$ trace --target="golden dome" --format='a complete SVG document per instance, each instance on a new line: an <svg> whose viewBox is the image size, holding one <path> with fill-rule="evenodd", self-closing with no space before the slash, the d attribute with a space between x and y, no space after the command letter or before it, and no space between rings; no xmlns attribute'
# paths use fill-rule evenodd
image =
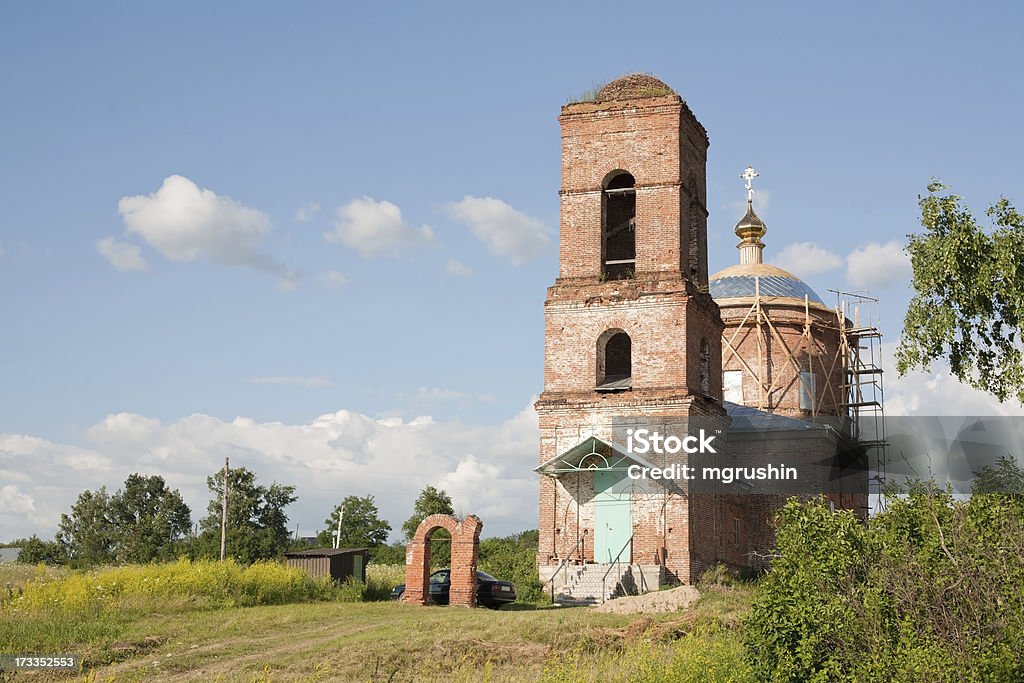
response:
<svg viewBox="0 0 1024 683"><path fill-rule="evenodd" d="M746 213L738 222L735 227L735 234L742 239L756 239L758 240L766 234L766 225L755 213L752 206L752 201L748 200L748 205Z"/></svg>

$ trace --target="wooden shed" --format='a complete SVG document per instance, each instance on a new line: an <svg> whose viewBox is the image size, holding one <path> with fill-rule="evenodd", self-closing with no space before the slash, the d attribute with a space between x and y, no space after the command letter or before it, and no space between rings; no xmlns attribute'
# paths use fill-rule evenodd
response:
<svg viewBox="0 0 1024 683"><path fill-rule="evenodd" d="M336 581L342 581L349 577L353 577L359 581L365 581L365 568L368 561L368 548L316 548L307 550L285 553L287 566L301 569L314 577L329 576Z"/></svg>

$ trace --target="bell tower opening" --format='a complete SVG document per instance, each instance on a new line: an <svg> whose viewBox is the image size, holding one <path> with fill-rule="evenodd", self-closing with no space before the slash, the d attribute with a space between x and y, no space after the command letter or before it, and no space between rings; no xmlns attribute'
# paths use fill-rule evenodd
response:
<svg viewBox="0 0 1024 683"><path fill-rule="evenodd" d="M602 334L598 341L598 366L597 391L619 391L631 388L632 363L632 341L629 335L620 329L611 329Z"/></svg>
<svg viewBox="0 0 1024 683"><path fill-rule="evenodd" d="M636 199L635 178L629 173L621 170L611 173L604 184L603 199L602 242L602 278L606 280L632 279L636 275Z"/></svg>

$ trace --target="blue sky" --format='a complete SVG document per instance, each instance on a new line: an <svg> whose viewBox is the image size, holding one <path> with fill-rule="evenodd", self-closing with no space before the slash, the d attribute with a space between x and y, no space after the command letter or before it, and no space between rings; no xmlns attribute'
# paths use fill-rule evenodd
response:
<svg viewBox="0 0 1024 683"><path fill-rule="evenodd" d="M53 531L56 516L84 486L117 487L132 470L163 473L199 508L206 507L202 481L228 450L261 474L300 486L292 520L313 531L340 495L374 493L396 529L408 513L410 496L427 483L447 483L466 512L490 511L492 533L532 526L534 481L527 467L537 457L528 405L542 387L543 293L556 274L560 150L556 115L568 98L626 72L651 72L679 91L709 132L709 247L712 272L737 261L733 227L745 198L738 175L748 163L757 167L768 260L778 259L817 288L867 286L882 297L886 341L895 342L909 290L898 247L917 226L916 198L933 175L945 180L979 212L1003 193L1021 205L1021 8L1014 3L930 3L643 4L328 3L6 4L0 11L0 322L0 537ZM306 463L331 456L326 444L292 447L326 415L335 415L330 433L350 443L351 469L338 464L330 481ZM933 411L937 395L963 391L939 369L895 387L906 410ZM409 475L389 494L384 483L397 466ZM173 215L197 222L188 234L174 233ZM396 429L403 433L397 453L380 451ZM847 276L850 256L867 270ZM486 488L487 478L513 483Z"/></svg>

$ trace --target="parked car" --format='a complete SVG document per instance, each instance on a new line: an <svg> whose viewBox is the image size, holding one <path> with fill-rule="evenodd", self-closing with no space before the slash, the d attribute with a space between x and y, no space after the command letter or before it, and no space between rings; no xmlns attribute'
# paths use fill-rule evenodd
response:
<svg viewBox="0 0 1024 683"><path fill-rule="evenodd" d="M503 605L515 602L516 594L514 583L499 580L482 571L477 571L476 590L477 604L497 610ZM430 574L429 591L429 601L438 604L448 604L451 586L450 575L450 569L444 568ZM400 584L393 589L391 595L392 600L399 600L405 592L405 584Z"/></svg>

